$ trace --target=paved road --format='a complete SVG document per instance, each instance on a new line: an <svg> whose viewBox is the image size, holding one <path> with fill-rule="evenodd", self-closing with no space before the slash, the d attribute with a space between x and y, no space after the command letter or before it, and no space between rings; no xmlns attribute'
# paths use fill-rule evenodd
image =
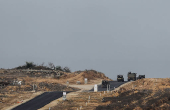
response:
<svg viewBox="0 0 170 110"><path fill-rule="evenodd" d="M110 90L114 90L114 86L116 88L123 84L129 82L127 81L121 82L113 81L109 81L110 83ZM100 84L98 87L98 91L107 91L107 86L106 88L102 88ZM92 91L94 91L94 89L89 90Z"/></svg>
<svg viewBox="0 0 170 110"><path fill-rule="evenodd" d="M27 102L22 104L21 105L16 107L17 108L11 109L14 110L36 110L43 107L44 106L54 100L59 98L63 96L63 92L59 92L55 91L57 92L46 92L42 94ZM70 93L68 92L67 92L65 93Z"/></svg>
<svg viewBox="0 0 170 110"><path fill-rule="evenodd" d="M44 106L54 100L59 98L63 96L63 92L46 92L42 94L29 101L25 103L20 105L13 109L11 110L36 110L43 107ZM127 82L127 81L124 82L110 81L110 89L113 90L115 86L115 88L116 88L123 84ZM106 88L102 88L100 84L98 87L98 91L105 91L108 89ZM90 90L91 92L95 90L93 89ZM68 91L67 93L69 93Z"/></svg>

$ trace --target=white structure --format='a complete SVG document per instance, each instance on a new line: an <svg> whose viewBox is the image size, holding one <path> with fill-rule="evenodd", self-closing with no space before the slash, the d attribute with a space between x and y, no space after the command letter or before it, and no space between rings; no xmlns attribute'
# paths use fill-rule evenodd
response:
<svg viewBox="0 0 170 110"><path fill-rule="evenodd" d="M13 85L21 85L22 83L22 81L14 80L13 83Z"/></svg>
<svg viewBox="0 0 170 110"><path fill-rule="evenodd" d="M18 81L18 84L21 85L22 81Z"/></svg>
<svg viewBox="0 0 170 110"><path fill-rule="evenodd" d="M66 100L66 92L63 92L63 100Z"/></svg>
<svg viewBox="0 0 170 110"><path fill-rule="evenodd" d="M87 84L87 78L84 79L85 84Z"/></svg>
<svg viewBox="0 0 170 110"><path fill-rule="evenodd" d="M63 95L66 95L66 92L63 92Z"/></svg>
<svg viewBox="0 0 170 110"><path fill-rule="evenodd" d="M94 92L98 92L98 85L96 83L94 86Z"/></svg>

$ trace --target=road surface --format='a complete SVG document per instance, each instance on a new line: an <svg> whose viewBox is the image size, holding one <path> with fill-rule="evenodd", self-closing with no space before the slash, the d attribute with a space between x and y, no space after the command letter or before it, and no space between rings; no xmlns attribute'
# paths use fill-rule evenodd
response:
<svg viewBox="0 0 170 110"><path fill-rule="evenodd" d="M29 101L25 103L20 105L13 109L11 110L36 110L41 108L52 101L57 99L63 96L63 92L46 92L42 94ZM112 81L108 81L110 82L110 90L113 90L115 86L115 88L116 88L123 84L127 82L128 81L122 82ZM102 88L100 84L98 87L98 91L105 91L108 89L106 88ZM92 92L95 90L93 89L89 90ZM68 91L67 93L69 93Z"/></svg>
<svg viewBox="0 0 170 110"><path fill-rule="evenodd" d="M116 88L123 84L129 82L127 81L121 82L113 81L109 81L110 83L110 90L114 90L114 86ZM100 84L98 87L98 91L107 91L107 86L106 88L102 88ZM92 91L94 91L94 89L89 90Z"/></svg>
<svg viewBox="0 0 170 110"><path fill-rule="evenodd" d="M57 99L63 96L63 92L46 92L42 94L27 102L22 104L21 105L16 107L17 108L11 109L14 110L36 110L43 107L44 106L52 101ZM65 93L70 93L68 92L67 92Z"/></svg>

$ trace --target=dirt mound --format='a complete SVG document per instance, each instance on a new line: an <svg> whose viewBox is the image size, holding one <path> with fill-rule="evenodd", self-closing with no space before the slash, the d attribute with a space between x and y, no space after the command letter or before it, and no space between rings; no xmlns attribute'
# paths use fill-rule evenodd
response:
<svg viewBox="0 0 170 110"><path fill-rule="evenodd" d="M106 106L99 106L95 109L97 110L101 110L105 109L110 110L122 110L126 109L133 110L152 110L162 110L164 109L169 110L170 108L170 96L167 94L170 94L170 78L150 78L146 79L141 79L128 84L125 84L127 85L122 87L116 92L117 94L116 96L114 92L112 95L112 97L106 97L103 99L107 102L110 102L110 104Z"/></svg>
<svg viewBox="0 0 170 110"><path fill-rule="evenodd" d="M0 73L4 73L4 69L0 69Z"/></svg>
<svg viewBox="0 0 170 110"><path fill-rule="evenodd" d="M60 77L60 80L62 80L66 82L67 81L69 81L69 83L74 83L75 85L77 81L80 81L81 84L84 84L84 79L86 78L89 80L87 81L98 79L102 79L110 81L112 81L112 79L110 79L103 74L103 73L92 70L87 70L89 71L81 71L81 73L66 73Z"/></svg>
<svg viewBox="0 0 170 110"><path fill-rule="evenodd" d="M130 83L123 87L123 89L127 90L136 89L141 90L141 89L156 90L167 88L170 88L170 78L146 78L144 79L140 79L131 83Z"/></svg>
<svg viewBox="0 0 170 110"><path fill-rule="evenodd" d="M114 97L114 94L113 97L105 97L103 98L104 102L110 102L110 104L103 106L99 106L94 110L169 110L170 105L170 96L167 94L170 94L170 90L169 89L165 89L162 91L145 90L137 91L139 92L135 92L132 90L127 91L123 92L120 92L119 90L119 95Z"/></svg>

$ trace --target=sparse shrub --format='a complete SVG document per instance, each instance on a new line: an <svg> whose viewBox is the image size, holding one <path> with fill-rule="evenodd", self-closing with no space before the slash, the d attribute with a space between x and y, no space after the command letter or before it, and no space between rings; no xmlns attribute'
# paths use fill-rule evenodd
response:
<svg viewBox="0 0 170 110"><path fill-rule="evenodd" d="M39 66L35 64L32 62L26 62L26 64L22 66L19 66L13 69L28 69L28 68L32 69L36 69L40 70L41 69L46 70L50 70L52 69L46 66L42 66L44 65L44 63L40 65Z"/></svg>
<svg viewBox="0 0 170 110"><path fill-rule="evenodd" d="M56 66L55 70L62 71L63 71L62 67L60 66Z"/></svg>
<svg viewBox="0 0 170 110"><path fill-rule="evenodd" d="M48 63L49 67L49 68L54 69L55 67L56 66L52 63L50 62Z"/></svg>
<svg viewBox="0 0 170 110"><path fill-rule="evenodd" d="M66 67L62 70L65 72L71 73L71 72L70 68Z"/></svg>
<svg viewBox="0 0 170 110"><path fill-rule="evenodd" d="M25 64L26 68L34 68L36 65L32 62L26 62L26 66Z"/></svg>

